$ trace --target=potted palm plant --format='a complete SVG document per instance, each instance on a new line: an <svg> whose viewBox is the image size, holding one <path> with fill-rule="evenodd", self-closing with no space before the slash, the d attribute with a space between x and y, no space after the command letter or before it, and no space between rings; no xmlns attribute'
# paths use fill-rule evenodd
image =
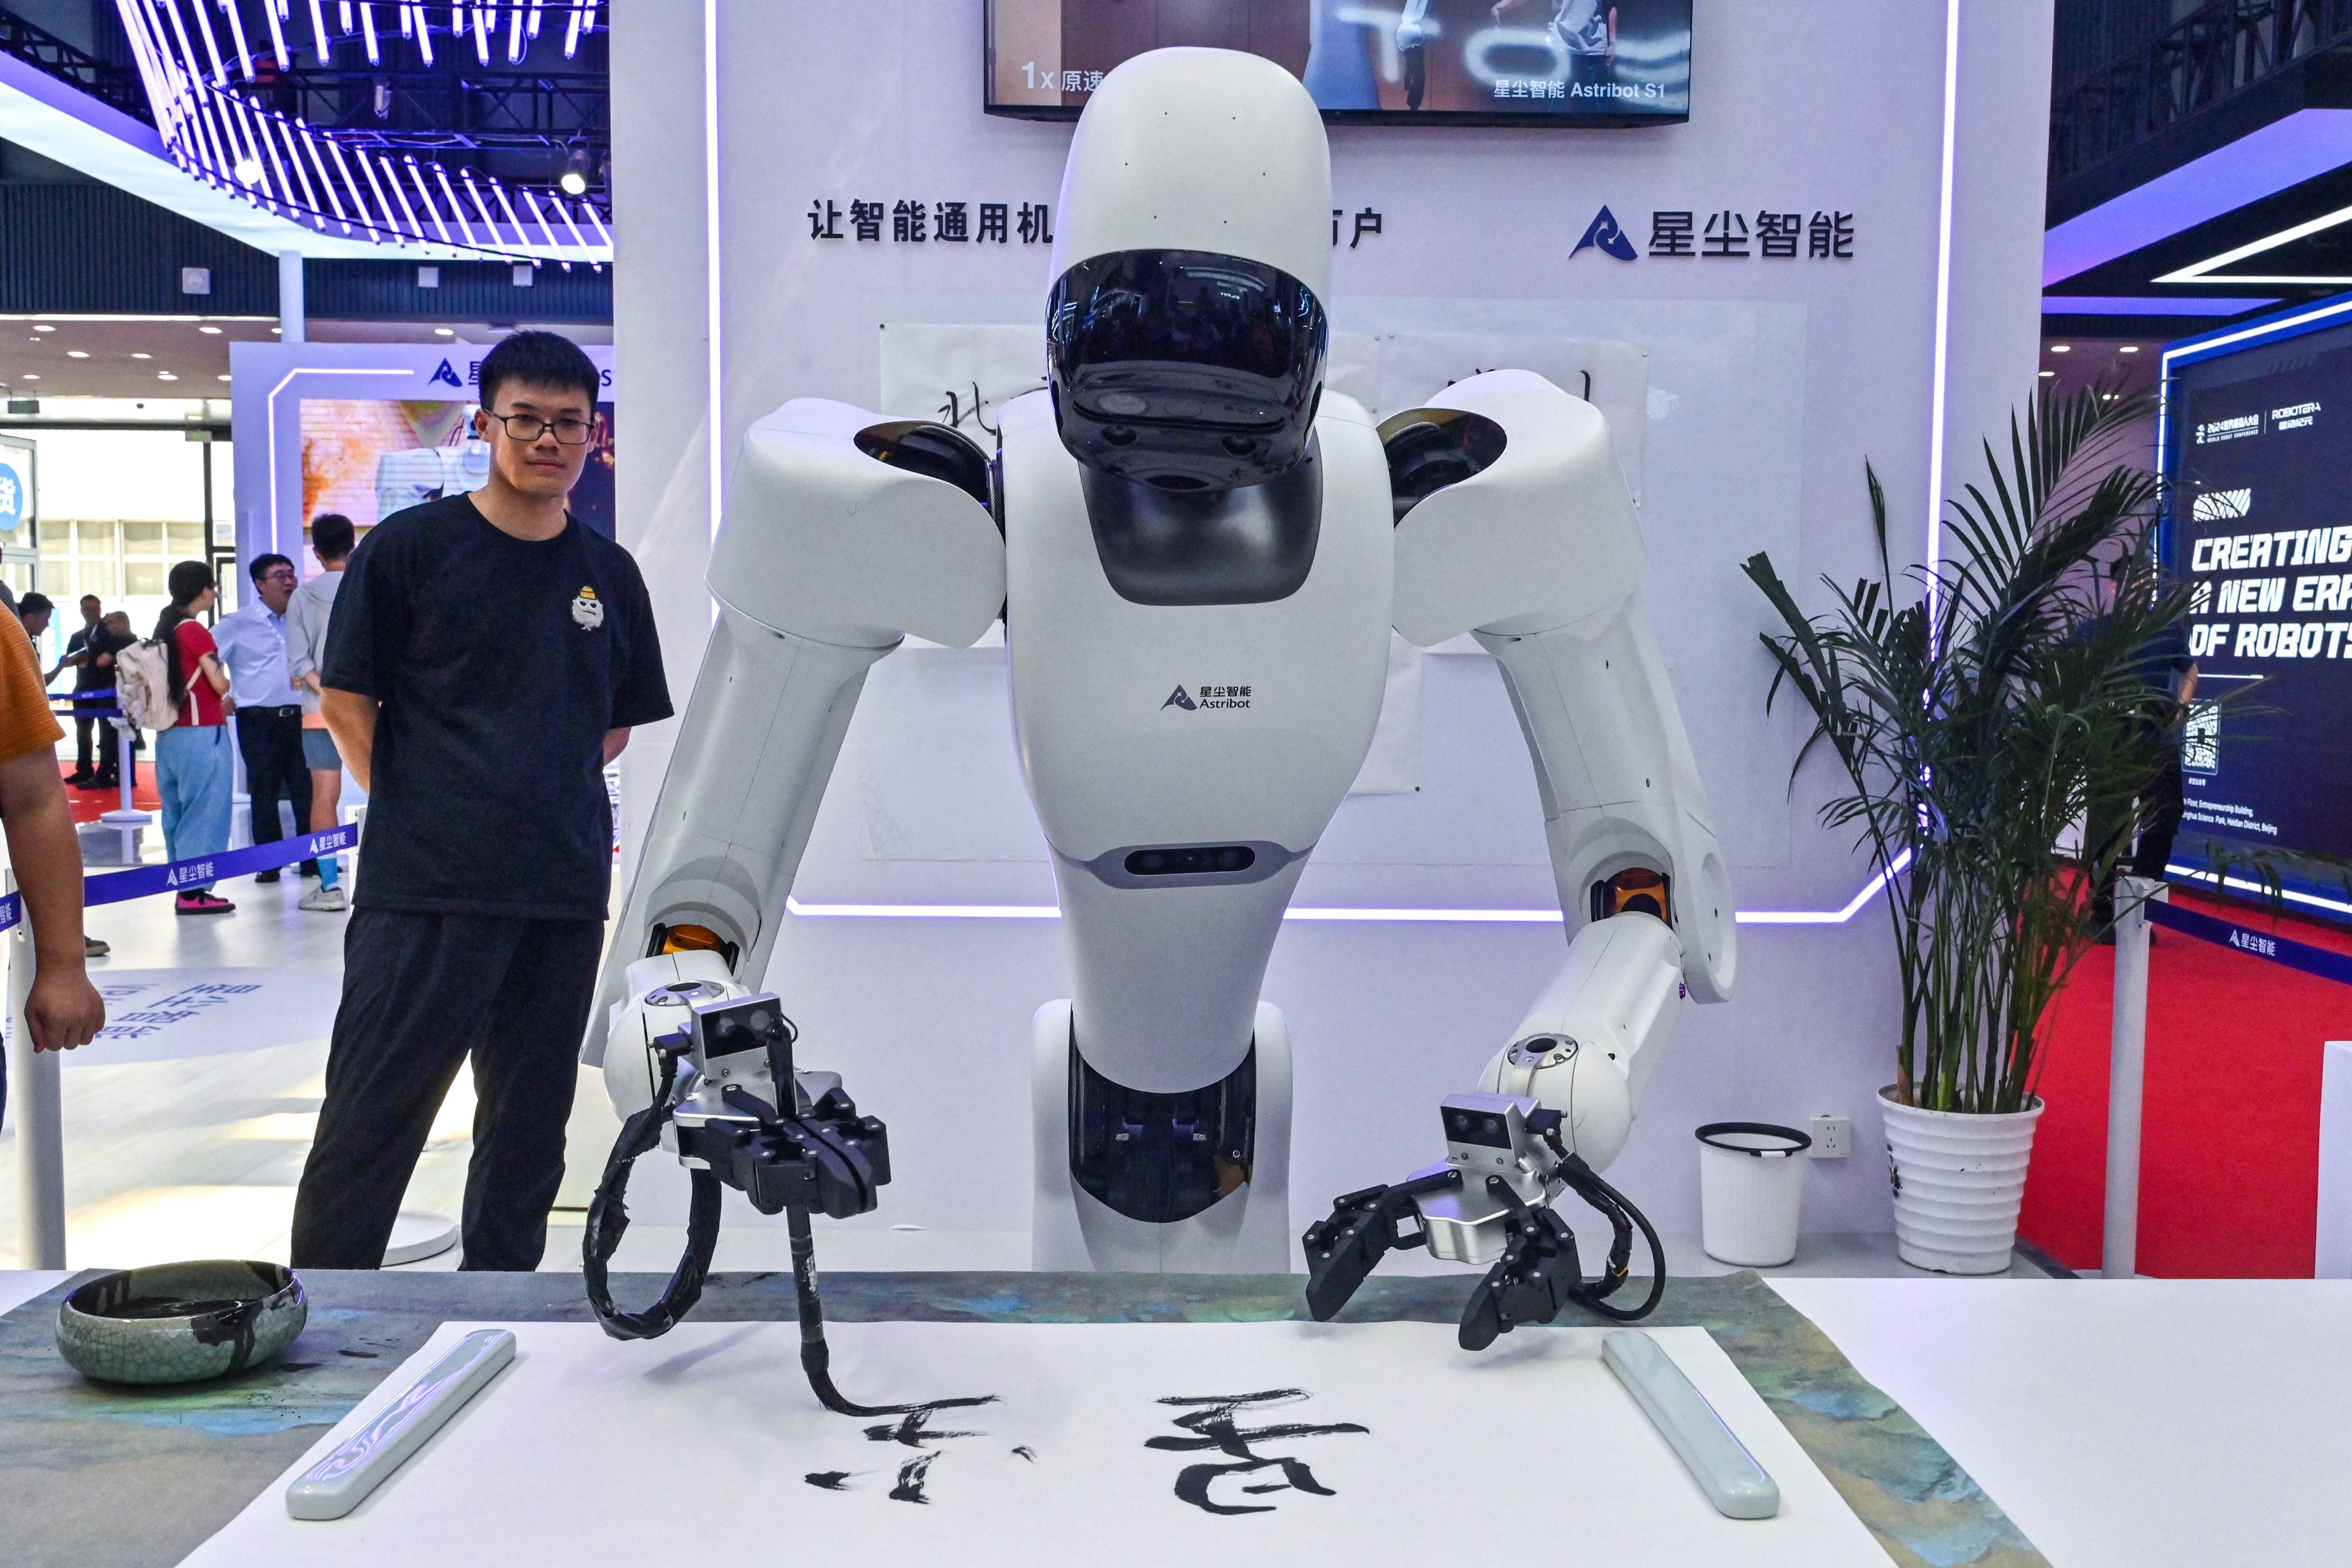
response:
<svg viewBox="0 0 2352 1568"><path fill-rule="evenodd" d="M1894 1081L1881 1091L1892 1166L1900 1256L1916 1266L1954 1273L1999 1273L2009 1262L2037 1117L2036 1072L2051 1002L2102 928L2090 891L2112 879L2142 824L2150 787L2177 742L2178 706L2162 679L2164 645L2189 612L2188 589L2162 582L2149 552L2157 479L2116 454L2146 405L2098 390L2039 397L2011 423L2005 459L1986 443L1987 477L1948 505L1948 555L1929 568L1893 566L1884 492L1867 472L1879 569L1848 588L1829 582L1835 606L1827 616L1806 615L1765 553L1744 565L1783 623L1762 639L1778 669L1766 703L1791 691L1814 721L1796 766L1825 753L1842 775L1822 821L1856 831L1884 879L1903 1003Z"/></svg>

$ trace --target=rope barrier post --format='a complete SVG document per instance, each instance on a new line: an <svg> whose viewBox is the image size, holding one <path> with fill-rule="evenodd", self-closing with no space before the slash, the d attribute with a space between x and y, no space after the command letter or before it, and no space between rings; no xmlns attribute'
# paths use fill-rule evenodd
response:
<svg viewBox="0 0 2352 1568"><path fill-rule="evenodd" d="M2135 877L2118 878L2110 1079L2101 1277L2125 1279L2135 1277L2140 1166L2150 933L2146 900L2156 891L2156 883Z"/></svg>
<svg viewBox="0 0 2352 1568"><path fill-rule="evenodd" d="M30 921L22 919L0 938L6 947L10 1085L9 1104L15 1112L19 1205L19 1267L61 1270L67 1267L60 1062L58 1053L36 1053L26 1020L26 1006L33 978L34 960ZM5 894L16 891L16 879L12 869L0 876Z"/></svg>
<svg viewBox="0 0 2352 1568"><path fill-rule="evenodd" d="M125 866L140 865L139 832L150 820L149 815L136 809L133 795L136 752L133 746L134 729L124 716L108 720L116 729L119 752L120 804L118 809L100 815L100 823L115 827L120 838L119 864Z"/></svg>

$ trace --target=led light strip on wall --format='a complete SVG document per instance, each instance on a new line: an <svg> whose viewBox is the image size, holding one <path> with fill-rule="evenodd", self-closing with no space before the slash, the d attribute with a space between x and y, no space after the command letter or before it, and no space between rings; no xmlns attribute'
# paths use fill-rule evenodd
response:
<svg viewBox="0 0 2352 1568"><path fill-rule="evenodd" d="M256 82L255 54L235 0L116 0L156 122L171 161L195 178L287 220L356 240L491 258L601 266L612 258L612 238L604 215L593 203L551 187L519 186L461 168L455 184L445 168L359 145L265 106L231 84L231 60L245 84ZM384 33L376 26L379 11L433 63L429 10L444 11L453 37L469 16L480 62L488 66L495 23L505 16L509 63L518 63L555 5L535 0L430 7L423 4L339 3L334 8L341 31L330 31L324 0L309 0L310 23L322 59L335 38L361 37L371 66L381 65ZM285 29L293 0L263 0L274 60L291 61ZM565 36L567 57L597 24L597 0L572 0ZM226 14L229 47L225 55L214 9Z"/></svg>

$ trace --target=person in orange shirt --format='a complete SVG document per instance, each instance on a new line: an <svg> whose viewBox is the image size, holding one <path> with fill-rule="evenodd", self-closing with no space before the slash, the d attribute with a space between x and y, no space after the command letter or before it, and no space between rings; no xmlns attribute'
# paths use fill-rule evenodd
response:
<svg viewBox="0 0 2352 1568"><path fill-rule="evenodd" d="M90 1040L104 1025L104 1005L85 972L80 854L54 749L64 734L48 706L41 668L26 629L13 615L0 615L0 828L22 896L24 917L31 926L35 975L26 1006L26 1025L35 1051L71 1049ZM5 1108L5 1075L0 1070L0 1108Z"/></svg>

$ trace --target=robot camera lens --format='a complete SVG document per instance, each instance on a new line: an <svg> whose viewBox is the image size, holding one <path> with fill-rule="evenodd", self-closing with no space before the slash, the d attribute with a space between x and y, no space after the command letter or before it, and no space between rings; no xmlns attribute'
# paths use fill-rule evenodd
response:
<svg viewBox="0 0 2352 1568"><path fill-rule="evenodd" d="M1115 392L1101 395L1095 400L1104 413L1114 416L1132 417L1145 414L1150 405L1146 398L1133 393Z"/></svg>
<svg viewBox="0 0 2352 1568"><path fill-rule="evenodd" d="M1104 427L1101 432L1104 440L1115 446L1126 446L1133 444L1137 438L1137 433L1132 427L1122 425L1111 425Z"/></svg>
<svg viewBox="0 0 2352 1568"><path fill-rule="evenodd" d="M752 1031L761 1034L767 1034L773 1028L775 1021L773 1016L764 1009L754 1011L749 1017L749 1026Z"/></svg>
<svg viewBox="0 0 2352 1568"><path fill-rule="evenodd" d="M1230 435L1223 438L1223 446L1229 454L1237 458L1247 458L1256 449L1257 442L1252 437L1236 435Z"/></svg>
<svg viewBox="0 0 2352 1568"><path fill-rule="evenodd" d="M1245 864L1244 856L1246 852L1239 848L1229 848L1216 852L1217 868L1221 870L1241 869Z"/></svg>

